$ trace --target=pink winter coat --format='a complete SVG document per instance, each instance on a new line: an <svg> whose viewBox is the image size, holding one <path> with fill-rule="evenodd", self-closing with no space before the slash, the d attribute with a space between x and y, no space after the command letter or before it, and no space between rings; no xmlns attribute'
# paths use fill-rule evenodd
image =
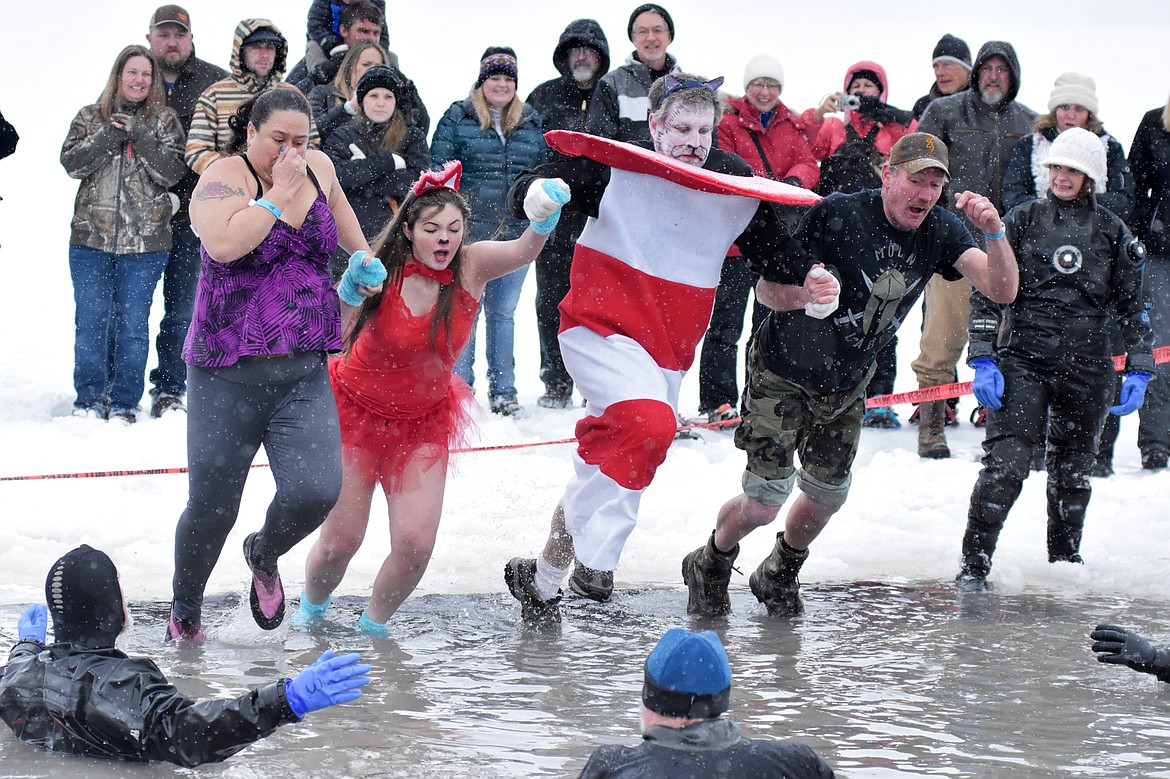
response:
<svg viewBox="0 0 1170 779"><path fill-rule="evenodd" d="M781 180L791 177L798 178L802 187L812 190L819 178L818 159L814 156L804 132L803 121L782 103L778 104L766 128L761 124L759 111L744 98L729 98L728 107L718 126L718 148L737 154L750 164L756 176L769 177L768 169L764 164L758 147L751 137L754 131L767 157L774 179Z"/></svg>
<svg viewBox="0 0 1170 779"><path fill-rule="evenodd" d="M836 116L826 116L823 122L818 123L814 116L814 109L808 109L799 117L816 160L824 160L847 140L845 122L849 122L860 137L864 137L877 124L862 117L859 113L850 110L844 111L844 121ZM892 145L903 136L914 131L918 124L917 120L912 120L909 126L895 123L881 124L874 142L877 151L887 156ZM873 61L861 61L850 66L845 76L843 90L847 91L857 72L863 70L872 70L880 76L882 91L878 98L882 103L887 102L889 88L888 79L884 68Z"/></svg>

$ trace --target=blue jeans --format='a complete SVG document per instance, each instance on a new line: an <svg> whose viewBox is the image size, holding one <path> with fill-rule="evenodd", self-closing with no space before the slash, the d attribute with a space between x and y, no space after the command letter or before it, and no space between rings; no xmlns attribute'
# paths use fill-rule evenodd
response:
<svg viewBox="0 0 1170 779"><path fill-rule="evenodd" d="M75 359L74 380L76 394L75 407L115 412L136 410L144 390L146 362L149 350L149 315L154 291L169 255L166 251L119 255L77 245L70 245L69 259L76 309Z"/></svg>
<svg viewBox="0 0 1170 779"><path fill-rule="evenodd" d="M186 365L182 356L182 350L192 314L195 294L201 267L200 240L192 231L189 221L176 219L172 223L173 243L163 274L163 291L164 313L155 343L158 367L150 372L149 380L153 386L151 395L183 395L186 391Z"/></svg>
<svg viewBox="0 0 1170 779"><path fill-rule="evenodd" d="M481 309L486 311L486 353L488 365L489 398L515 398L514 315L528 268L527 264L518 270L487 283L481 301ZM474 382L473 370L476 340L475 331L477 324L473 328L471 338L455 365L454 372L472 387ZM479 310L475 317L478 324Z"/></svg>

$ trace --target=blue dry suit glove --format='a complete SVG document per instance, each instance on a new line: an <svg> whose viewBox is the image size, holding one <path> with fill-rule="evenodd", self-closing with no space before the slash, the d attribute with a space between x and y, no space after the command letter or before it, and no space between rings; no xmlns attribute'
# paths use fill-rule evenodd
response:
<svg viewBox="0 0 1170 779"><path fill-rule="evenodd" d="M357 652L335 657L333 650L326 650L316 662L304 670L296 678L285 681L285 693L290 707L295 715L299 718L310 712L355 700L363 695L358 688L370 682L370 665L360 663L360 656Z"/></svg>
<svg viewBox="0 0 1170 779"><path fill-rule="evenodd" d="M47 629L47 607L42 604L34 604L27 607L19 618L18 625L18 639L23 640L32 640L45 644Z"/></svg>
<svg viewBox="0 0 1170 779"><path fill-rule="evenodd" d="M376 257L371 257L366 251L357 251L351 255L348 266L338 286L338 294L341 300L351 306L357 307L361 305L364 299L358 290L359 287L370 287L379 285L387 278L387 272L381 261Z"/></svg>
<svg viewBox="0 0 1170 779"><path fill-rule="evenodd" d="M546 235L554 229L559 219L562 206L570 200L570 191L568 186L562 179L535 179L530 185L523 202L525 214L529 219L532 230L541 235Z"/></svg>
<svg viewBox="0 0 1170 779"><path fill-rule="evenodd" d="M994 410L1002 409L1001 399L1004 391L1004 378L994 359L987 357L982 357L971 361L970 364L976 371L973 383L973 391L976 398L981 405Z"/></svg>
<svg viewBox="0 0 1170 779"><path fill-rule="evenodd" d="M1112 406L1109 410L1111 414L1119 416L1128 415L1139 409L1142 405L1147 384L1151 378L1151 374L1140 372L1126 374L1119 392L1120 405Z"/></svg>

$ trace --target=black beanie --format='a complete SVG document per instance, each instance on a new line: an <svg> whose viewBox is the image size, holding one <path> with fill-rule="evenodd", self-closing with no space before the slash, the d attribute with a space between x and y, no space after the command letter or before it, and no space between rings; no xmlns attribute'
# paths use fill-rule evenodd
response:
<svg viewBox="0 0 1170 779"><path fill-rule="evenodd" d="M359 79L356 89L357 102L359 106L370 91L376 88L384 88L394 93L396 101L399 97L399 83L395 73L390 67L383 65L374 65L367 69Z"/></svg>
<svg viewBox="0 0 1170 779"><path fill-rule="evenodd" d="M965 65L969 71L972 67L971 52L965 41L950 34L945 34L937 43L932 55L932 64L941 60L950 61Z"/></svg>
<svg viewBox="0 0 1170 779"><path fill-rule="evenodd" d="M83 544L62 557L52 566L46 580L45 590L48 609L53 619L55 640L79 643L92 648L111 647L124 625L124 605L116 567L105 553Z"/></svg>
<svg viewBox="0 0 1170 779"><path fill-rule="evenodd" d="M511 47L496 47L492 46L486 49L481 57L480 70L479 75L475 83L477 89L490 77L497 74L502 74L518 81L518 70L516 53Z"/></svg>
<svg viewBox="0 0 1170 779"><path fill-rule="evenodd" d="M661 16L666 23L672 42L675 36L675 27L671 16L662 6L651 3L646 3L637 7L632 13L629 18L628 25L628 38L632 43L633 39L633 32L635 20L642 14L648 12L652 12Z"/></svg>
<svg viewBox="0 0 1170 779"><path fill-rule="evenodd" d="M852 87L852 82L858 78L864 78L870 80L878 86L880 93L886 93L886 87L882 78L878 72L874 70L866 68L860 68L850 73L848 87Z"/></svg>

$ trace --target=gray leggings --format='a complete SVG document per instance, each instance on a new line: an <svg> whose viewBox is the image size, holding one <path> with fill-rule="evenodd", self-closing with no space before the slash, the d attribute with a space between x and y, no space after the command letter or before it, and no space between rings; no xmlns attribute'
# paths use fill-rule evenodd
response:
<svg viewBox="0 0 1170 779"><path fill-rule="evenodd" d="M245 358L225 368L188 368L188 428L189 500L175 531L174 613L180 618L199 621L205 587L238 515L243 490L254 456L262 443L266 451L277 489L253 548L254 559L261 568L274 569L278 558L319 527L338 498L342 484L339 421L323 352L287 356Z"/></svg>

